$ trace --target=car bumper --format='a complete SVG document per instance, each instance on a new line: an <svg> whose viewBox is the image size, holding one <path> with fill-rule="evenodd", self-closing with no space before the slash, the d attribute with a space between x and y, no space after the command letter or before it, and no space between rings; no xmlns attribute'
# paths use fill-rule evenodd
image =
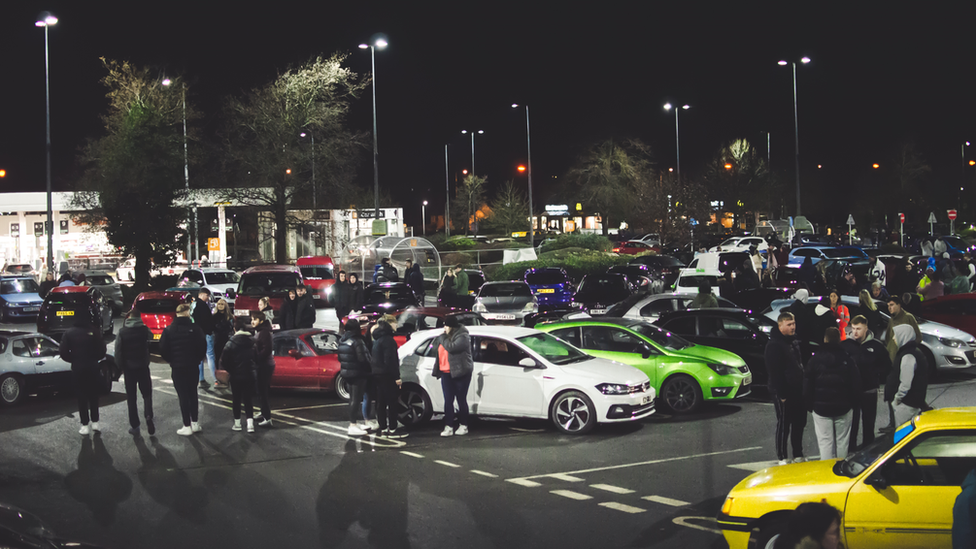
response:
<svg viewBox="0 0 976 549"><path fill-rule="evenodd" d="M706 400L733 400L744 397L750 394L752 389L752 375L731 377L729 381L720 381L710 386L702 389Z"/></svg>
<svg viewBox="0 0 976 549"><path fill-rule="evenodd" d="M968 368L976 365L976 348L970 347L952 347L938 343L934 345L925 342L925 346L931 351L935 361L935 366L942 369L957 369Z"/></svg>
<svg viewBox="0 0 976 549"><path fill-rule="evenodd" d="M598 421L602 423L612 423L632 421L646 417L655 413L655 393L653 389L645 392L626 395L606 395L600 394L594 402L600 416Z"/></svg>
<svg viewBox="0 0 976 549"><path fill-rule="evenodd" d="M11 319L35 319L39 313L40 307L14 308L9 308L5 309L6 316Z"/></svg>

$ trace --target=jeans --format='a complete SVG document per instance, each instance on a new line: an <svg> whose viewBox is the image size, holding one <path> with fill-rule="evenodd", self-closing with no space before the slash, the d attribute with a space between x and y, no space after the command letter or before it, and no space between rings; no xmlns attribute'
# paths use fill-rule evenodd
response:
<svg viewBox="0 0 976 549"><path fill-rule="evenodd" d="M376 393L377 402L376 409L376 415L381 430L391 429L396 429L397 425L397 407L398 387L396 383L396 376L374 376L373 381Z"/></svg>
<svg viewBox="0 0 976 549"><path fill-rule="evenodd" d="M853 412L849 410L846 414L836 417L829 417L821 416L814 411L813 415L814 425L817 436L821 460L827 460L837 458L843 459L847 457Z"/></svg>
<svg viewBox="0 0 976 549"><path fill-rule="evenodd" d="M271 420L271 411L269 402L270 382L274 372L274 366L268 365L263 365L258 367L257 371L256 388L262 417L267 420Z"/></svg>
<svg viewBox="0 0 976 549"><path fill-rule="evenodd" d="M444 373L441 378L442 389L444 396L444 415L445 427L455 428L455 400L457 404L457 420L460 425L468 425L469 417L469 413L467 401L467 394L471 379L471 374L456 378L451 377L450 373Z"/></svg>
<svg viewBox="0 0 976 549"><path fill-rule="evenodd" d="M349 419L350 423L353 424L365 419L362 413L362 402L364 397L367 381L364 376L359 378L347 378L347 383L350 394Z"/></svg>
<svg viewBox="0 0 976 549"><path fill-rule="evenodd" d="M191 422L198 422L198 411L197 372L190 367L178 367L172 369L172 378L179 402L184 427L185 426L190 426Z"/></svg>
<svg viewBox="0 0 976 549"><path fill-rule="evenodd" d="M88 425L89 421L94 422L99 422L99 396L101 380L101 376L100 371L97 366L89 366L91 367L72 368L72 374L77 395L79 417L82 425Z"/></svg>
<svg viewBox="0 0 976 549"><path fill-rule="evenodd" d="M373 377L366 378L363 397L362 408L362 414L363 420L369 420L372 416L375 420L377 412L375 407L375 403L377 399L376 386L375 378ZM371 414L370 412L370 404L373 402L374 406Z"/></svg>
<svg viewBox="0 0 976 549"><path fill-rule="evenodd" d="M147 420L153 418L152 382L149 368L140 368L136 369L127 369L124 373L124 382L127 399L129 423L132 428L138 428L140 425L137 403L137 391L142 394L144 405L144 416Z"/></svg>
<svg viewBox="0 0 976 549"><path fill-rule="evenodd" d="M209 368L212 376L216 383L216 363L214 351L214 335L206 335L206 341L207 345L206 358L200 363L199 370L199 381L205 381L204 371L204 364L209 362Z"/></svg>
<svg viewBox="0 0 976 549"><path fill-rule="evenodd" d="M849 453L854 451L857 446L857 438L859 430L859 421L863 419L863 444L868 444L874 440L874 431L877 413L878 399L878 391L865 392L861 394L853 409L853 414L850 437L849 449Z"/></svg>
<svg viewBox="0 0 976 549"><path fill-rule="evenodd" d="M241 418L241 407L243 403L245 418L250 419L253 417L253 404L254 380L248 373L243 376L237 377L232 377L230 382L232 393L232 410L234 419L237 420Z"/></svg>
<svg viewBox="0 0 976 549"><path fill-rule="evenodd" d="M790 459L787 449L787 441L791 441L794 458L803 457L802 439L807 420L807 412L803 403L801 394L797 392L786 395L786 402L782 402L778 395L773 395L773 401L777 419L775 442L778 460Z"/></svg>

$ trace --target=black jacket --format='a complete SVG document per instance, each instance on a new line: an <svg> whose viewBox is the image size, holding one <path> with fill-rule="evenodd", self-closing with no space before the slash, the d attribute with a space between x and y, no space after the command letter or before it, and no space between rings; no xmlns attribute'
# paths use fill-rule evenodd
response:
<svg viewBox="0 0 976 549"><path fill-rule="evenodd" d="M193 321L205 335L213 335L214 323L212 312L208 303L196 298L195 305L191 314Z"/></svg>
<svg viewBox="0 0 976 549"><path fill-rule="evenodd" d="M842 342L841 347L849 354L860 374L860 386L862 392L876 391L881 383L888 377L891 367L891 362L885 345L879 340L869 334L867 340L861 343L851 337Z"/></svg>
<svg viewBox="0 0 976 549"><path fill-rule="evenodd" d="M377 376L389 376L399 379L400 375L399 370L399 360L397 352L397 345L391 328L381 325L372 332L373 340L371 356L371 365L372 375Z"/></svg>
<svg viewBox="0 0 976 549"><path fill-rule="evenodd" d="M119 332L115 341L115 360L119 367L126 370L148 369L150 362L149 341L152 337L152 333L146 325L140 321L133 321L129 320Z"/></svg>
<svg viewBox="0 0 976 549"><path fill-rule="evenodd" d="M771 394L780 398L787 398L787 396L797 396L801 393L803 385L803 373L799 343L795 337L784 336L779 330L778 326L771 330L770 339L765 348L765 361L768 377L768 387Z"/></svg>
<svg viewBox="0 0 976 549"><path fill-rule="evenodd" d="M311 293L306 291L305 295L297 298L294 324L296 328L312 328L316 318L316 312L314 300Z"/></svg>
<svg viewBox="0 0 976 549"><path fill-rule="evenodd" d="M835 418L843 415L852 410L861 393L860 375L852 359L841 347L839 343L825 345L812 356L804 371L803 397L806 409L821 416Z"/></svg>
<svg viewBox="0 0 976 549"><path fill-rule="evenodd" d="M346 331L343 335L338 347L337 355L340 363L341 375L347 378L356 378L369 376L371 372L371 358L370 353L360 333L350 331Z"/></svg>
<svg viewBox="0 0 976 549"><path fill-rule="evenodd" d="M407 283L415 294L423 294L425 290L424 285L424 277L422 273L420 265L415 264L407 274L406 272L406 281Z"/></svg>
<svg viewBox="0 0 976 549"><path fill-rule="evenodd" d="M219 362L222 351L233 334L233 320L219 314L214 314L214 343L215 359Z"/></svg>
<svg viewBox="0 0 976 549"><path fill-rule="evenodd" d="M924 353L915 342L910 342L898 349L884 388L884 400L891 403L897 393L901 380L901 363L904 357L909 354L915 358L916 364L913 380L908 392L902 401L905 405L916 408L927 409L928 407L925 401L927 392L929 365Z"/></svg>
<svg viewBox="0 0 976 549"><path fill-rule="evenodd" d="M255 361L256 354L254 348L254 341L248 332L238 332L231 337L222 350L219 364L220 368L227 371L231 375L232 379L244 381L254 379Z"/></svg>
<svg viewBox="0 0 976 549"><path fill-rule="evenodd" d="M273 339L270 321L264 320L257 328L254 335L255 343L255 366L258 368L264 367L274 369L275 365L273 353Z"/></svg>
<svg viewBox="0 0 976 549"><path fill-rule="evenodd" d="M39 288L38 294L41 298L45 298L50 291L55 287L57 287L58 283L56 280L45 280L40 283Z"/></svg>
<svg viewBox="0 0 976 549"><path fill-rule="evenodd" d="M296 322L296 317L298 309L298 300L297 297L294 301L289 298L285 299L279 311L280 324L281 330L289 330L297 327Z"/></svg>
<svg viewBox="0 0 976 549"><path fill-rule="evenodd" d="M377 282L399 282L399 277L397 269L388 263L382 265L377 275Z"/></svg>
<svg viewBox="0 0 976 549"><path fill-rule="evenodd" d="M197 368L205 357L207 345L204 333L189 317L178 317L170 325L163 330L160 340L160 354L165 361L169 363L172 368Z"/></svg>
<svg viewBox="0 0 976 549"><path fill-rule="evenodd" d="M99 361L106 356L106 345L100 333L96 328L89 326L75 326L70 328L63 334L60 344L59 352L62 360L71 364L72 370L79 371L97 369Z"/></svg>
<svg viewBox="0 0 976 549"><path fill-rule="evenodd" d="M347 305L350 310L356 311L361 310L364 300L364 290L361 282L357 281L356 283L347 282L347 290L348 300Z"/></svg>
<svg viewBox="0 0 976 549"><path fill-rule="evenodd" d="M331 287L332 289L332 304L337 310L342 311L349 309L349 287L347 282L337 280Z"/></svg>

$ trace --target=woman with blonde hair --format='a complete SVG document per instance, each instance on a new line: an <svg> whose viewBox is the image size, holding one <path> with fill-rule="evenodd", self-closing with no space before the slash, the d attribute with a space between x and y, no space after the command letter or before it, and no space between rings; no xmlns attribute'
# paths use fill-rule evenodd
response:
<svg viewBox="0 0 976 549"><path fill-rule="evenodd" d="M269 324L274 324L274 311L271 306L269 297L266 296L261 298L258 303L258 312L259 312L265 315Z"/></svg>
<svg viewBox="0 0 976 549"><path fill-rule="evenodd" d="M859 294L859 306L861 310L861 314L868 320L868 326L872 333L877 337L886 327L886 322L877 307L875 302L870 293L867 289L862 289Z"/></svg>
<svg viewBox="0 0 976 549"><path fill-rule="evenodd" d="M234 332L234 318L229 303L224 299L219 299L216 304L213 312L214 328L214 344L215 364L219 365L222 351ZM215 380L214 387L217 388L224 387L225 384Z"/></svg>

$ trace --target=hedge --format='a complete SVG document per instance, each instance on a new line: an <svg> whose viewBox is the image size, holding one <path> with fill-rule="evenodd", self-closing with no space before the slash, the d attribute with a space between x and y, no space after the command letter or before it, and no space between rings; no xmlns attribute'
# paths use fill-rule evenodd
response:
<svg viewBox="0 0 976 549"><path fill-rule="evenodd" d="M489 280L517 280L522 278L526 270L531 268L554 267L563 268L573 280L578 281L588 274L601 274L606 272L608 268L617 265L627 264L632 258L631 256L621 256L610 254L589 253L591 254L573 254L562 257L558 257L551 255L541 257L536 260L519 262L498 266L485 273Z"/></svg>
<svg viewBox="0 0 976 549"><path fill-rule="evenodd" d="M573 247L594 250L600 252L608 252L612 249L612 245L611 241L602 235L592 234L561 234L554 240L545 241L540 248L540 253L548 252L560 249Z"/></svg>

